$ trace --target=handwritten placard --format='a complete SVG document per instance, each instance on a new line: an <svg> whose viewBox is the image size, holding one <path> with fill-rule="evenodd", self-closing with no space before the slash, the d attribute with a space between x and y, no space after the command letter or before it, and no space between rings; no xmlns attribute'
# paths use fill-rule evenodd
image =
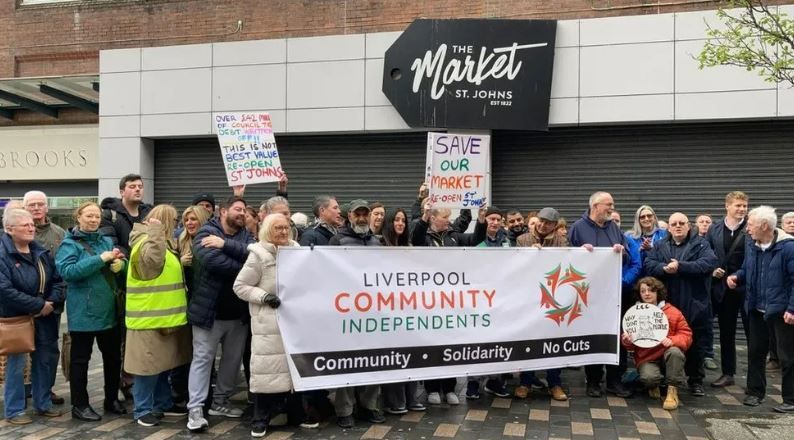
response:
<svg viewBox="0 0 794 440"><path fill-rule="evenodd" d="M488 168L490 152L490 135L474 135L428 132L426 179L429 190L429 196L434 208L477 208L482 206L487 202Z"/></svg>
<svg viewBox="0 0 794 440"><path fill-rule="evenodd" d="M623 329L631 338L634 345L643 348L651 348L660 344L662 340L668 336L669 324L667 317L662 309L653 304L641 303L633 306L627 311L623 318Z"/></svg>
<svg viewBox="0 0 794 440"><path fill-rule="evenodd" d="M265 112L251 112L249 113L216 113L214 116L221 152L229 186L260 183L278 181L284 173L282 169L272 127L271 116Z"/></svg>

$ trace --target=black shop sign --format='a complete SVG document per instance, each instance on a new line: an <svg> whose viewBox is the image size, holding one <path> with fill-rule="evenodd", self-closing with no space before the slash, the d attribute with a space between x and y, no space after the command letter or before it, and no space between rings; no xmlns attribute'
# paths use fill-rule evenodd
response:
<svg viewBox="0 0 794 440"><path fill-rule="evenodd" d="M556 29L556 20L505 20L471 19L458 20L420 19L413 22L387 51L385 55L382 90L409 126L418 127L536 130L547 130Z"/></svg>

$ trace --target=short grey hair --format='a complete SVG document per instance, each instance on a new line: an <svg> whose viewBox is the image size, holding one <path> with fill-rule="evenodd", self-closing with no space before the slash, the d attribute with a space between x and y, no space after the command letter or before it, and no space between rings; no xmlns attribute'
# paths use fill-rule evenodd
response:
<svg viewBox="0 0 794 440"><path fill-rule="evenodd" d="M768 225L770 229L774 230L777 225L777 216L775 210L772 206L765 205L761 205L749 211L748 218L752 217Z"/></svg>
<svg viewBox="0 0 794 440"><path fill-rule="evenodd" d="M23 199L23 205L26 207L30 199L39 197L43 198L45 202L45 207L47 204L47 197L45 193L41 191L40 191L32 190L34 191L29 191L24 194Z"/></svg>
<svg viewBox="0 0 794 440"><path fill-rule="evenodd" d="M312 207L313 213L316 218L319 218L320 209L327 208L330 204L332 200L336 200L336 197L329 195L317 195L314 200Z"/></svg>
<svg viewBox="0 0 794 440"><path fill-rule="evenodd" d="M27 218L32 220L32 215L27 211L23 209L12 209L4 212L2 222L4 230L8 230L9 226L16 226L21 218Z"/></svg>
<svg viewBox="0 0 794 440"><path fill-rule="evenodd" d="M792 212L788 212L782 215L781 220L781 224L785 222L787 219L794 218L794 211L790 211Z"/></svg>
<svg viewBox="0 0 794 440"><path fill-rule="evenodd" d="M286 205L289 209L289 203L287 199L281 196L275 196L270 198L266 201L260 206L260 211L263 211L267 213L271 213L274 208L279 205Z"/></svg>
<svg viewBox="0 0 794 440"><path fill-rule="evenodd" d="M589 205L587 206L591 207L595 205L602 198L607 195L611 195L607 192L603 191L597 191L590 196L589 201Z"/></svg>

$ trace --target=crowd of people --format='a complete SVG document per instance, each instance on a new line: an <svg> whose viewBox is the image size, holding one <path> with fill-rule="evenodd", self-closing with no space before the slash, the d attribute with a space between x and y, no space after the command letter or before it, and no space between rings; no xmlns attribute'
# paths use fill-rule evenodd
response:
<svg viewBox="0 0 794 440"><path fill-rule="evenodd" d="M276 315L281 302L276 286L276 255L281 246L406 246L559 247L608 247L622 256L622 310L640 302L658 305L669 319L669 333L656 348L639 348L623 333L618 365L586 365L586 395L596 399L605 392L627 398L642 386L669 411L679 407L679 390L703 397L705 368L722 370L712 388L735 384L737 316L741 316L748 343L746 405L758 406L765 397L767 369L781 369L783 402L773 408L779 412L794 412L794 236L794 212L782 216L780 229L774 208L762 205L748 211L748 195L735 190L725 197L725 218L714 220L707 214L697 215L693 226L685 213L675 212L663 221L649 205L639 206L626 233L610 193L594 192L582 217L569 224L552 206L528 213L483 206L471 233L472 212L463 209L453 221L450 209L433 207L424 184L410 210L357 199L341 206L334 196L321 195L314 198L312 225L305 214L291 214L284 177L276 194L256 209L246 203L243 186L218 207L212 194L198 194L180 216L174 206L144 204L142 177L131 173L120 180L120 197L81 204L74 214L75 226L65 231L49 220L46 194L30 190L21 201L10 201L4 211L0 255L0 317L35 316L35 352L7 354L4 376L4 415L9 424L28 424L27 396L37 416L59 417L64 399L52 393L59 359L59 319L65 308L71 349L63 372L69 380L73 419L91 422L103 419L90 405L87 388L89 362L95 340L103 358L105 413L125 414L128 410L118 393L132 401L132 415L140 426L157 426L163 417L187 417L187 429L199 433L210 426L205 415L240 418L245 412L231 401L243 369L253 410L251 436L262 437L277 419L306 428L317 428L321 420L334 416L339 427L353 427L356 419L383 424L385 415L427 410L425 405L460 404L456 378L423 381L426 401L420 400L419 383L412 382L334 389L332 404L329 391L294 392ZM467 379L465 399L480 399L480 391L500 397L527 398L534 387L545 386L553 400L567 400L560 369L545 370L546 385L531 371L520 371L518 385L510 392L504 375ZM715 315L719 326L720 366L715 363L713 325ZM629 351L639 374L636 383L626 383Z"/></svg>

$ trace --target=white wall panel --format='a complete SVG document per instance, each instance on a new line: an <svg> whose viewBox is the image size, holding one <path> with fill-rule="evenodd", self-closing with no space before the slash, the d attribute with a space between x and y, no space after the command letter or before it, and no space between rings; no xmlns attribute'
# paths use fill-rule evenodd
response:
<svg viewBox="0 0 794 440"><path fill-rule="evenodd" d="M189 69L154 71L143 71L141 81L141 114L182 113L206 112L211 111L211 68Z"/></svg>
<svg viewBox="0 0 794 440"><path fill-rule="evenodd" d="M231 42L213 43L213 66L217 67L222 66L234 66L258 64L286 63L286 39L275 39L273 40L258 40Z"/></svg>
<svg viewBox="0 0 794 440"><path fill-rule="evenodd" d="M212 44L198 44L194 45L188 45L142 48L142 70L157 70L208 67L212 65Z"/></svg>
<svg viewBox="0 0 794 440"><path fill-rule="evenodd" d="M693 120L772 117L776 115L777 106L775 90L767 90L763 91L747 91L682 94L676 95L676 120Z"/></svg>
<svg viewBox="0 0 794 440"><path fill-rule="evenodd" d="M287 42L287 62L291 63L302 62L360 59L365 57L365 34L354 34L352 35L340 35L316 37L298 38L290 38Z"/></svg>
<svg viewBox="0 0 794 440"><path fill-rule="evenodd" d="M647 95L602 97L582 98L580 105L580 123L589 123L626 122L651 121L671 121L673 117L673 94L666 95Z"/></svg>
<svg viewBox="0 0 794 440"><path fill-rule="evenodd" d="M286 65L282 64L221 67L213 69L212 80L212 111L257 110L264 108L275 108L282 109L286 108Z"/></svg>
<svg viewBox="0 0 794 440"><path fill-rule="evenodd" d="M676 58L675 67L675 88L677 93L716 91L751 90L756 89L773 89L775 85L765 82L756 72L749 72L742 68L734 66L725 66L707 67L702 70L698 68L699 63L696 58L703 46L703 39L683 42L677 42L675 49Z"/></svg>
<svg viewBox="0 0 794 440"><path fill-rule="evenodd" d="M333 108L321 109L287 110L287 131L291 133L333 132L342 131L360 131L364 129L364 111L363 107L355 107L351 108Z"/></svg>
<svg viewBox="0 0 794 440"><path fill-rule="evenodd" d="M673 93L673 42L624 45L582 47L580 66L581 96L596 96Z"/></svg>
<svg viewBox="0 0 794 440"><path fill-rule="evenodd" d="M109 73L100 75L101 90L99 116L127 115L136 115L141 112L141 108L140 104L141 100L141 72L130 72L126 73Z"/></svg>
<svg viewBox="0 0 794 440"><path fill-rule="evenodd" d="M124 49L102 50L99 55L99 68L100 73L109 73L120 72L139 71L141 67L141 48L132 48L130 49Z"/></svg>
<svg viewBox="0 0 794 440"><path fill-rule="evenodd" d="M364 105L364 77L365 61L363 60L347 61L287 64L287 109L338 107L352 107Z"/></svg>
<svg viewBox="0 0 794 440"><path fill-rule="evenodd" d="M672 14L663 14L661 15L635 15L585 20L581 20L580 27L580 41L582 46L623 44L630 43L672 41L674 37L674 20Z"/></svg>

